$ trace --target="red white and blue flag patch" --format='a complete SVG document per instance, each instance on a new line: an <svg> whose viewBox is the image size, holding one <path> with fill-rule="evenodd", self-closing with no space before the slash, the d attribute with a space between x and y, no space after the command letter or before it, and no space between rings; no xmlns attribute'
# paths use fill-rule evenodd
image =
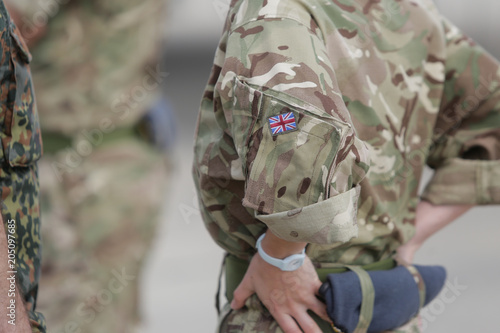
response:
<svg viewBox="0 0 500 333"><path fill-rule="evenodd" d="M295 118L293 112L288 112L279 115L270 117L268 118L270 126L271 131L273 136L297 129Z"/></svg>

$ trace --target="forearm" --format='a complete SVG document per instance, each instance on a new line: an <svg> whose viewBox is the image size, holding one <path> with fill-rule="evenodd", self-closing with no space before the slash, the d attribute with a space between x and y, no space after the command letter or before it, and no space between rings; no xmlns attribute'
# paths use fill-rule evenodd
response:
<svg viewBox="0 0 500 333"><path fill-rule="evenodd" d="M16 271L15 267L13 268L9 267L12 262L9 262L7 237L2 219L0 215L0 298L0 332L11 333L20 333L31 332L31 329L20 290L17 285L16 280L16 273L8 273Z"/></svg>
<svg viewBox="0 0 500 333"><path fill-rule="evenodd" d="M416 233L412 240L412 242L420 245L431 236L446 226L473 207L473 205L448 205L436 206L426 201L422 201L417 205L416 218Z"/></svg>
<svg viewBox="0 0 500 333"><path fill-rule="evenodd" d="M436 206L426 201L421 201L418 205L416 211L415 227L416 229L414 237L407 243L398 249L398 253L406 260L410 262L413 260L413 255L429 237L436 233L473 207L473 205L444 205Z"/></svg>

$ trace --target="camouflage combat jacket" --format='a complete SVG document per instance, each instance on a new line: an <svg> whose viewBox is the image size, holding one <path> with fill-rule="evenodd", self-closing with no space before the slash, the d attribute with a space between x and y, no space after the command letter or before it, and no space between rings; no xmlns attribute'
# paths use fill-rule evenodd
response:
<svg viewBox="0 0 500 333"><path fill-rule="evenodd" d="M248 258L253 254L257 237L268 228L284 240L309 242L307 253L317 265L326 267L332 262L366 264L390 257L398 247L413 236L416 205L422 199L435 204L494 204L500 202L500 71L494 59L440 15L432 2L425 0L232 0L210 77L203 98L196 132L194 174L205 224L214 240L227 251L241 258ZM426 164L436 170L421 197L418 191L423 169Z"/></svg>
<svg viewBox="0 0 500 333"><path fill-rule="evenodd" d="M7 1L23 15L18 23L19 30L26 41L30 42L38 31L45 29L44 36L30 47L34 58L32 65L33 79L37 92L37 102L41 120L41 125L46 134L50 132L60 133L72 137L82 135L82 131L90 129L127 127L135 124L148 109L158 95L160 85L166 77L159 64L160 41L165 33L161 27L165 11L165 1L161 0L77 0L67 1L9 0Z"/></svg>
<svg viewBox="0 0 500 333"><path fill-rule="evenodd" d="M1 93L0 98L0 137L1 141L0 158L0 192L1 204L0 209L5 226L15 224L15 267L17 283L22 293L32 328L32 332L46 332L44 316L35 311L40 272L41 256L40 225L39 187L37 175L38 171L36 161L41 157L42 151L41 136L35 99L29 64L31 56L17 28L11 20L4 6L4 2L0 0L0 25L1 41L0 47L2 56L0 62ZM8 297L6 292L1 297Z"/></svg>

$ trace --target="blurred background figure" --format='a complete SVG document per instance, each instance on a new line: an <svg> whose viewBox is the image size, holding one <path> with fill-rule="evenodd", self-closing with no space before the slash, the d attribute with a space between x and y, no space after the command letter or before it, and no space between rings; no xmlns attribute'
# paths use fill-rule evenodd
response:
<svg viewBox="0 0 500 333"><path fill-rule="evenodd" d="M44 155L39 165L41 185L43 256L38 308L46 316L48 329L52 332L135 332L139 330L138 289L142 263L154 235L167 183L166 153L173 140L173 123L167 102L159 97L167 74L160 65L164 12L164 0L101 0L79 1L55 0L9 0L10 8L16 22L33 55L32 68L43 135Z"/></svg>
<svg viewBox="0 0 500 333"><path fill-rule="evenodd" d="M148 333L162 332L168 322L168 332L211 332L215 328L217 316L214 304L214 292L222 259L222 251L213 242L204 227L198 210L190 169L192 162L192 141L200 102L208 77L230 0L177 0L170 3L167 18L168 38L166 60L169 75L166 85L167 95L173 106L178 118L178 141L172 153L179 167L169 187L170 196L166 206L166 219L169 228L162 228L159 239L145 269L146 274L144 279L146 315L149 326ZM431 304L423 317L426 333L490 331L497 326L496 317L500 308L497 301L500 297L497 278L500 273L500 244L497 240L500 228L497 217L500 213L500 207L486 207L474 209L449 226L446 230L432 237L416 255L416 264L444 264L448 270L449 284L444 294ZM441 12L500 60L500 44L498 36L500 21L497 17L500 10L500 1L492 0L462 1L446 0L435 0ZM431 170L426 169L423 181L427 181L431 175Z"/></svg>

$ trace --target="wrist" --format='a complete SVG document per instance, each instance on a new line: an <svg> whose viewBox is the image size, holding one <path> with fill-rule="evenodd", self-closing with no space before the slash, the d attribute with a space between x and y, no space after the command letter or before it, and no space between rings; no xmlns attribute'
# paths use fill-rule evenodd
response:
<svg viewBox="0 0 500 333"><path fill-rule="evenodd" d="M292 242L286 241L280 238L275 235L268 229L265 234L266 235L261 243L263 249L267 254L271 256L279 259L283 259L291 255L301 253L304 249L308 243L302 242Z"/></svg>
<svg viewBox="0 0 500 333"><path fill-rule="evenodd" d="M295 253L291 255L284 258L280 258L274 257L265 251L262 246L262 241L266 239L266 232L258 238L256 245L258 253L258 256L270 265L280 269L282 271L294 271L300 268L304 262L306 257L305 252L305 248L302 248L301 253Z"/></svg>

